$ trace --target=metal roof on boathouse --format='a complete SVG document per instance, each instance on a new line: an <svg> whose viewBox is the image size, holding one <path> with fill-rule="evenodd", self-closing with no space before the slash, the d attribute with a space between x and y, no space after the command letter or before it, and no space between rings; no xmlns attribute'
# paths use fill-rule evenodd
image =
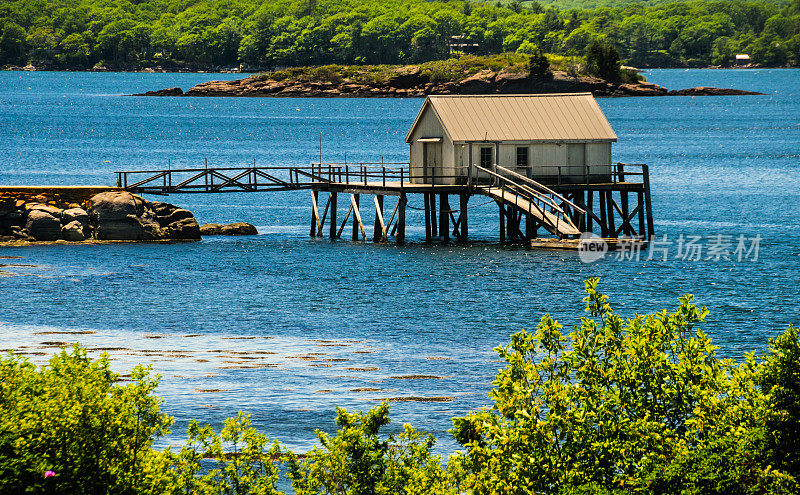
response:
<svg viewBox="0 0 800 495"><path fill-rule="evenodd" d="M406 142L411 142L412 136L422 117L430 106L452 142L482 141L525 141L560 142L579 141L583 142L600 141L607 142L616 141L617 137L591 93L572 93L567 94L513 95L445 95L428 97L406 137Z"/></svg>

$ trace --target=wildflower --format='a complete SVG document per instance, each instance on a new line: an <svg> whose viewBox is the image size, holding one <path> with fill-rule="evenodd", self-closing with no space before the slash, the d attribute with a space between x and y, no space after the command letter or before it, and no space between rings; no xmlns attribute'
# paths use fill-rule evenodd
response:
<svg viewBox="0 0 800 495"><path fill-rule="evenodd" d="M44 477L46 478L50 478L55 476L55 472L51 470L47 470L46 472L45 470Z"/></svg>

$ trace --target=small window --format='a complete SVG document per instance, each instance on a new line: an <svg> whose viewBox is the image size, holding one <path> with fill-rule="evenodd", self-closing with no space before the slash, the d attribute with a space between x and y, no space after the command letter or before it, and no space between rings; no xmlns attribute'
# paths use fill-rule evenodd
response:
<svg viewBox="0 0 800 495"><path fill-rule="evenodd" d="M480 166L484 168L491 168L492 164L492 147L480 147Z"/></svg>
<svg viewBox="0 0 800 495"><path fill-rule="evenodd" d="M527 147L521 146L516 148L516 166L519 168L527 168L529 165L529 148Z"/></svg>

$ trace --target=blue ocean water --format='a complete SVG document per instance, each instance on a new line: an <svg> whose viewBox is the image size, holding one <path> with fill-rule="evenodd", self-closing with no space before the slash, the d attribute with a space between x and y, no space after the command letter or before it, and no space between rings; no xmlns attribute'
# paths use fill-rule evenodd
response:
<svg viewBox="0 0 800 495"><path fill-rule="evenodd" d="M668 255L643 253L639 260L607 258L592 264L583 264L575 253L530 251L498 244L495 208L476 197L470 216L471 245L425 246L420 212L409 212L408 245L402 247L308 238L309 192L175 196L167 200L191 209L201 222L248 221L258 226L261 235L243 238L210 238L197 243L164 245L63 245L1 249L0 270L0 348L19 350L40 363L62 343L80 341L96 353L107 350L122 373L138 362L149 364L164 377L159 392L165 399L164 409L179 420L165 443L179 442L190 417L214 423L245 409L266 433L301 451L314 444L314 428L334 430L335 406L366 410L383 398L446 397L448 402L398 401L391 406L394 419L437 434L442 453L456 448L446 432L453 417L487 404L492 379L501 365L492 349L507 342L511 332L533 327L547 311L569 328L582 314L582 281L596 275L622 315L673 307L679 294L691 293L711 311L705 327L725 356L740 357L744 352L765 349L766 339L800 321L800 70L654 70L647 79L674 89L703 85L758 90L767 96L630 98L598 100L620 139L614 148L614 161L650 163L655 224ZM175 86L187 88L201 81L237 76L225 74L0 73L0 184L113 184L115 170L212 165L303 165L318 159L320 132L324 161L407 161L404 136L423 100L417 99L133 98L124 94ZM681 259L677 240L695 237L704 250L699 259ZM729 259L717 259L709 249L716 240L726 240ZM735 253L740 235L754 251Z"/></svg>

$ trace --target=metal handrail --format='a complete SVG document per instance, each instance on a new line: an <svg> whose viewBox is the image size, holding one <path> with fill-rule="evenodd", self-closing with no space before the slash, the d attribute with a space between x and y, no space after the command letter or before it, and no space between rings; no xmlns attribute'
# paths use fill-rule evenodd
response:
<svg viewBox="0 0 800 495"><path fill-rule="evenodd" d="M515 206L519 209L518 199L522 192L526 201L531 205L536 207L542 216L542 219L546 218L544 206L546 206L550 209L550 213L555 216L555 225L552 227L558 232L560 222L564 221L567 225L576 230L580 229L571 221L566 213L560 205L555 202L555 198L571 203L557 193L551 191L552 198L530 188L492 170L487 169L478 165L474 165L476 170L488 174L494 178L494 186L509 189L515 196ZM581 218L585 213L584 209L579 209ZM493 166L495 169L503 167Z"/></svg>
<svg viewBox="0 0 800 495"><path fill-rule="evenodd" d="M544 193L557 197L564 203L569 205L580 213L585 215L585 210L546 186L536 181L504 167L497 165L496 167L501 170L532 185L537 189L544 191Z"/></svg>

